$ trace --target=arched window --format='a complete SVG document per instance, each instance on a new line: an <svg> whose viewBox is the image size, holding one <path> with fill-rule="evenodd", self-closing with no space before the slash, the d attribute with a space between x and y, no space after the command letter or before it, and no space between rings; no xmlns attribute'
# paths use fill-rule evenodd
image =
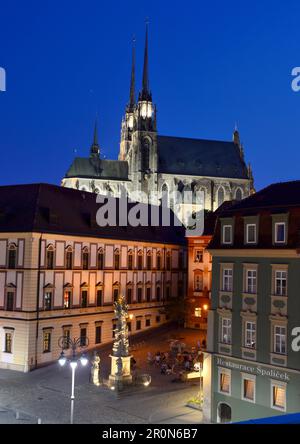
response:
<svg viewBox="0 0 300 444"><path fill-rule="evenodd" d="M241 188L237 188L236 191L235 196L235 200L239 201L243 199L243 194Z"/></svg>
<svg viewBox="0 0 300 444"><path fill-rule="evenodd" d="M165 183L164 183L161 190L161 194L162 202L163 206L165 206L169 207L169 192L168 185Z"/></svg>
<svg viewBox="0 0 300 444"><path fill-rule="evenodd" d="M128 269L131 270L133 269L133 254L132 250L129 250L128 253Z"/></svg>
<svg viewBox="0 0 300 444"><path fill-rule="evenodd" d="M71 246L68 246L66 250L66 257L65 261L66 265L66 269L72 269L73 265L73 251Z"/></svg>
<svg viewBox="0 0 300 444"><path fill-rule="evenodd" d="M97 259L97 266L98 270L102 270L104 267L104 252L103 248L101 248L98 250Z"/></svg>
<svg viewBox="0 0 300 444"><path fill-rule="evenodd" d="M150 144L149 139L145 138L142 142L141 159L141 167L142 171L145 171L149 170L150 151Z"/></svg>
<svg viewBox="0 0 300 444"><path fill-rule="evenodd" d="M17 248L15 244L10 244L8 248L8 268L12 269L16 268L17 250Z"/></svg>
<svg viewBox="0 0 300 444"><path fill-rule="evenodd" d="M139 250L138 255L138 270L142 270L143 268L143 254L142 250Z"/></svg>
<svg viewBox="0 0 300 444"><path fill-rule="evenodd" d="M222 188L221 186L218 190L217 199L218 207L220 207L224 201L225 195L223 186Z"/></svg>
<svg viewBox="0 0 300 444"><path fill-rule="evenodd" d="M115 249L114 254L114 269L117 270L120 268L120 253L119 249Z"/></svg>
<svg viewBox="0 0 300 444"><path fill-rule="evenodd" d="M49 245L47 248L46 253L46 268L49 269L53 269L54 267L54 249L53 245Z"/></svg>
<svg viewBox="0 0 300 444"><path fill-rule="evenodd" d="M147 253L147 270L151 270L152 266L152 255L150 249Z"/></svg>
<svg viewBox="0 0 300 444"><path fill-rule="evenodd" d="M87 269L89 269L89 252L87 247L84 247L84 248L82 252L82 268L86 270Z"/></svg>

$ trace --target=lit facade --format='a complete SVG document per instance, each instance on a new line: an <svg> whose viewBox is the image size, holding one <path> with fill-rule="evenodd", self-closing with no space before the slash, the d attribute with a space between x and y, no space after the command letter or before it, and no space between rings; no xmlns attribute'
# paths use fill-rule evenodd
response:
<svg viewBox="0 0 300 444"><path fill-rule="evenodd" d="M91 222L94 200L91 194L49 185L27 185L10 187L0 187L0 203L2 211L0 221L0 366L25 372L58 359L60 351L58 341L61 336L88 338L88 349L113 341L114 320L113 301L121 294L126 295L130 316L128 323L130 334L162 325L166 320L165 304L173 297L184 294L186 283L186 252L183 236L177 234L177 242L173 241L173 236L169 229L147 228L139 232L139 228L99 228Z"/></svg>

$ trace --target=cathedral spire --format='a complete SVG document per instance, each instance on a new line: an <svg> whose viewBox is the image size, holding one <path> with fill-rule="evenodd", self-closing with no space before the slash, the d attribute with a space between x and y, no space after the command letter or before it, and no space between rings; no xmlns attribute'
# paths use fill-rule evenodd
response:
<svg viewBox="0 0 300 444"><path fill-rule="evenodd" d="M98 128L97 119L96 117L95 123L93 137L93 142L90 149L90 157L99 157L100 153L100 149L98 141Z"/></svg>
<svg viewBox="0 0 300 444"><path fill-rule="evenodd" d="M152 101L151 93L149 89L149 74L148 47L148 19L146 22L146 31L145 42L144 59L143 72L142 91L140 95L140 100Z"/></svg>
<svg viewBox="0 0 300 444"><path fill-rule="evenodd" d="M135 102L135 37L133 37L132 44L132 67L131 72L130 91L129 108L132 112Z"/></svg>

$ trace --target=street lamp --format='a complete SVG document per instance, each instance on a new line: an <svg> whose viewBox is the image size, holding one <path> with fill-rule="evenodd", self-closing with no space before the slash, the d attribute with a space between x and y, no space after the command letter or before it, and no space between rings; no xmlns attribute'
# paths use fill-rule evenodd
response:
<svg viewBox="0 0 300 444"><path fill-rule="evenodd" d="M62 367L68 362L69 362L72 372L72 379L71 398L71 402L70 423L73 424L74 412L74 405L75 397L74 393L75 387L75 372L79 361L84 368L88 364L88 359L84 353L77 359L76 352L77 348L87 347L88 343L88 338L84 338L72 339L63 335L59 340L58 343L62 351L58 360L59 365ZM71 348L72 352L70 359L65 356L64 349L68 349Z"/></svg>

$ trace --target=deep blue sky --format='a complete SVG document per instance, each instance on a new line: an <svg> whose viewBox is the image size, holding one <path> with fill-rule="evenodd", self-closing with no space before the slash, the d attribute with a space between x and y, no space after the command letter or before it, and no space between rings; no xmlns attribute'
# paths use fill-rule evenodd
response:
<svg viewBox="0 0 300 444"><path fill-rule="evenodd" d="M300 94L291 90L291 71L294 66L300 66L300 42L299 38L300 2L291 0L287 2L255 0L249 1L222 0L206 1L199 0L103 1L10 1L2 2L0 12L0 65L7 71L7 93L0 92L0 143L1 157L0 184L38 182L59 183L72 160L76 148L78 155L88 155L96 111L99 115L99 138L103 153L109 158L117 158L121 118L128 98L131 55L131 38L135 33L137 41L137 82L140 87L146 15L150 17L150 84L154 99L158 107L158 129L160 134L230 140L235 121L237 121L245 148L246 160L252 163L257 189L278 180L300 179L300 127L299 122Z"/></svg>

